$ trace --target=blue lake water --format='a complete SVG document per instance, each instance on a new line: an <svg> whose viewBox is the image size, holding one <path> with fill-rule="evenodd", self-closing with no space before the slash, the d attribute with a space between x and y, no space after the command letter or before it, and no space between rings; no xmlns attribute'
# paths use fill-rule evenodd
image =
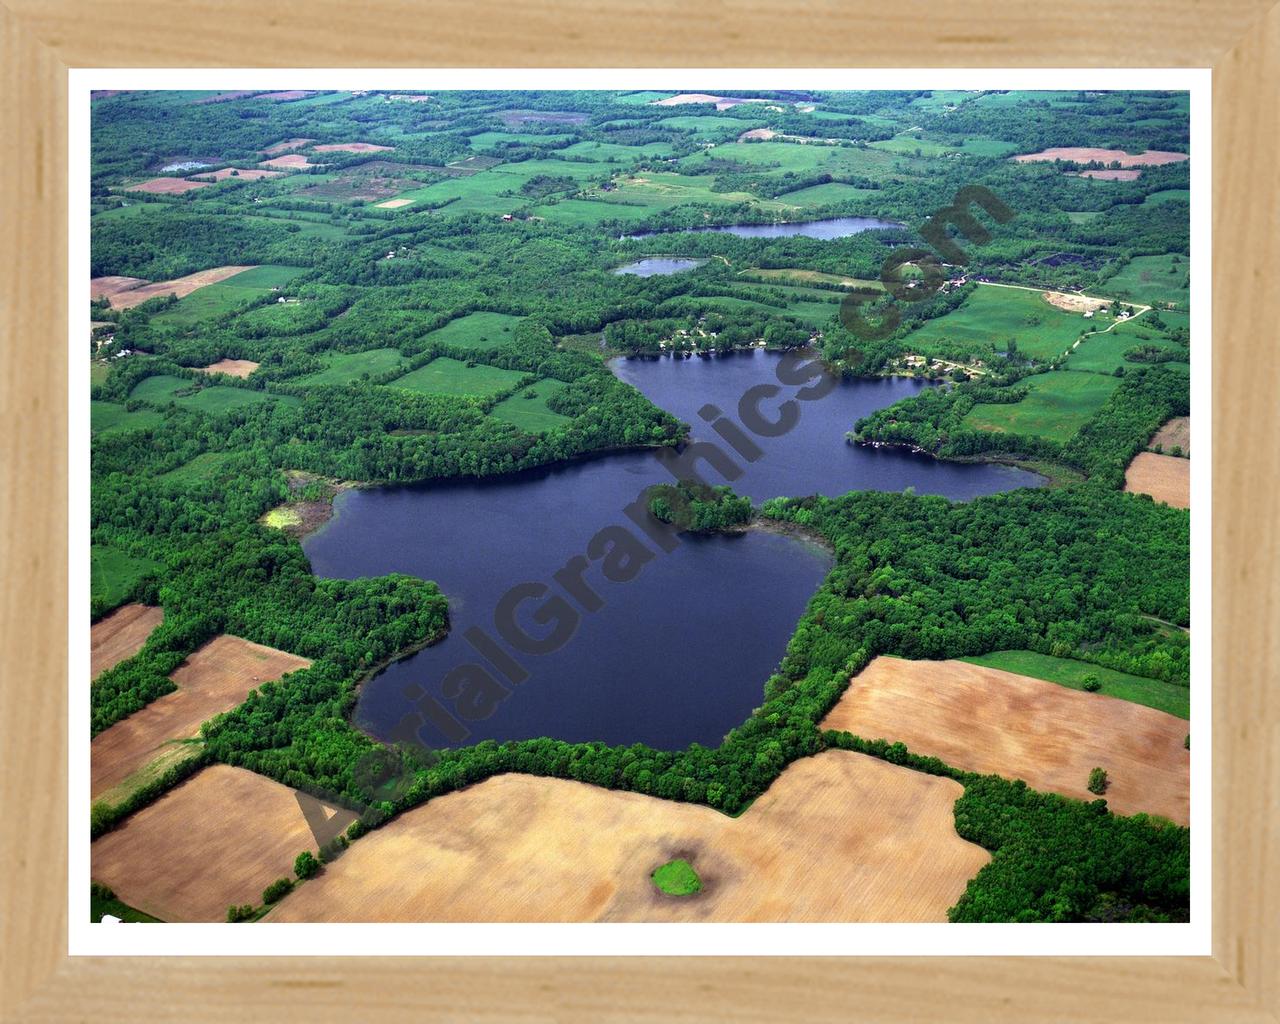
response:
<svg viewBox="0 0 1280 1024"><path fill-rule="evenodd" d="M674 477L653 452L629 452L494 479L348 491L338 497L336 518L303 544L318 575L347 578L401 572L437 581L450 601L451 631L445 640L387 668L362 688L355 723L382 740L404 738L408 730L430 746L540 737L681 749L693 741L712 746L762 702L763 684L781 658L795 624L830 565L830 554L808 541L765 531L707 538L681 537L672 551L663 551L624 511L651 485ZM904 379L843 382L822 398L796 402L797 387L778 384L778 356L758 350L722 358L619 360L614 372L693 427L694 440L720 440L699 413L711 404L737 422L740 401L761 383L780 391L758 402L760 414L773 418L789 397L799 417L785 436L752 438L761 453L750 463L719 442L729 468L741 470L732 487L757 501L778 495L839 494L852 489L915 490L960 499L1041 483L1033 473L989 464L956 465L901 451L850 446L843 436L857 418L918 391L922 384ZM571 636L553 652L533 654L515 650L498 627L502 597L521 583L536 591L510 619L535 640L562 626ZM624 529L646 554L631 579L605 578L605 557L592 541L604 529L612 545ZM466 719L454 686L478 666L507 692L489 702L487 717ZM470 630L482 648L503 651L520 669L505 676L466 638ZM554 577L576 558L580 573ZM714 470L704 470L707 483L724 482ZM509 675L528 674L516 685Z"/></svg>

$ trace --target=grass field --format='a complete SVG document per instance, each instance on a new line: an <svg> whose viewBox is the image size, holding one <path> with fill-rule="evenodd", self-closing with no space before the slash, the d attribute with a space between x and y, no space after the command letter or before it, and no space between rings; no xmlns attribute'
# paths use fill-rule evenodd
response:
<svg viewBox="0 0 1280 1024"><path fill-rule="evenodd" d="M463 362L447 357L440 357L392 382L388 386L416 391L420 393L483 397L499 393L517 385L527 374L481 364L469 367Z"/></svg>
<svg viewBox="0 0 1280 1024"><path fill-rule="evenodd" d="M245 271L228 279L202 288L179 300L176 305L153 318L155 323L187 326L226 315L242 305L269 293L272 287L282 287L304 272L305 268L270 265L261 265Z"/></svg>
<svg viewBox="0 0 1280 1024"><path fill-rule="evenodd" d="M169 922L223 922L229 904L260 904L263 888L280 877L291 877L294 858L304 849L316 850L316 842L292 789L241 768L217 765L206 767L90 845L92 879L110 886L123 901L143 912ZM345 808L325 807L325 814L339 813L338 823L344 827L356 816Z"/></svg>
<svg viewBox="0 0 1280 1024"><path fill-rule="evenodd" d="M1110 375L1060 370L1034 375L1019 383L1030 388L1030 394L1019 402L1011 404L976 404L962 420L964 426L977 430L1039 436L1063 443L1069 440L1105 401L1120 382L1119 378Z"/></svg>
<svg viewBox="0 0 1280 1024"><path fill-rule="evenodd" d="M594 141L580 141L557 152L564 155L577 158L586 157L599 162L617 161L627 163L646 157L665 157L672 153L672 145L667 142L655 142L636 146Z"/></svg>
<svg viewBox="0 0 1280 1024"><path fill-rule="evenodd" d="M990 860L986 851L956 835L951 807L962 791L958 784L846 751L830 751L793 763L745 813L734 819L705 807L598 788L578 782L513 774L495 777L412 810L360 840L321 874L281 902L267 921L943 921L973 875ZM651 875L676 858L686 861L701 879L702 891L676 900L656 889Z"/></svg>
<svg viewBox="0 0 1280 1024"><path fill-rule="evenodd" d="M831 182L807 187L780 195L777 200L801 207L812 208L853 200L873 199L879 190L861 188L841 182Z"/></svg>
<svg viewBox="0 0 1280 1024"><path fill-rule="evenodd" d="M1189 309L1189 262L1187 257L1174 254L1156 256L1136 256L1116 274L1104 282L1103 287L1107 294L1144 303L1165 306L1171 303L1178 309Z"/></svg>
<svg viewBox="0 0 1280 1024"><path fill-rule="evenodd" d="M427 335L427 340L474 350L490 350L511 342L515 325L521 321L520 317L488 311L478 311L453 320Z"/></svg>
<svg viewBox="0 0 1280 1024"><path fill-rule="evenodd" d="M159 698L97 735L91 742L91 789L94 800L105 796L114 804L131 787L131 780L156 759L184 753L185 748L173 742L197 736L201 723L240 704L258 686L310 665L310 660L228 635L220 635L196 650L170 676L178 689Z"/></svg>
<svg viewBox="0 0 1280 1024"><path fill-rule="evenodd" d="M1026 650L1009 650L958 659L965 662L1051 682L1077 690L1083 690L1086 676L1095 676L1101 685L1099 693L1156 709L1183 719L1189 719L1189 688L1157 680L1149 679L1070 659L1058 658Z"/></svg>
<svg viewBox="0 0 1280 1024"><path fill-rule="evenodd" d="M750 123L734 118L713 116L680 115L663 119L655 123L659 127L693 132L701 135L712 134L722 136L726 134L735 135L751 127Z"/></svg>
<svg viewBox="0 0 1280 1024"><path fill-rule="evenodd" d="M1149 205L1175 201L1190 202L1190 189L1167 189L1150 193L1143 199L1143 205Z"/></svg>
<svg viewBox="0 0 1280 1024"><path fill-rule="evenodd" d="M646 172L635 176L624 176L616 180L614 190L609 192L593 192L590 197L597 201L650 207L654 211L688 203L698 203L718 205L748 203L761 210L786 213L795 209L794 205L775 200L761 199L748 192L715 192L712 187L715 182L714 176L665 172Z"/></svg>
<svg viewBox="0 0 1280 1024"><path fill-rule="evenodd" d="M90 423L92 432L104 434L139 429L149 429L157 426L163 422L163 414L154 410L145 410L127 411L124 404L104 401L90 401Z"/></svg>
<svg viewBox="0 0 1280 1024"><path fill-rule="evenodd" d="M547 400L565 387L564 382L549 378L544 378L522 389L496 405L490 413L497 418L510 423L528 433L540 433L571 422L570 418L547 408Z"/></svg>
<svg viewBox="0 0 1280 1024"><path fill-rule="evenodd" d="M653 883L664 893L671 896L682 897L692 895L701 891L702 886L698 875L691 865L682 858L677 858L657 868L652 875Z"/></svg>
<svg viewBox="0 0 1280 1024"><path fill-rule="evenodd" d="M145 576L164 569L164 564L150 559L135 557L108 545L91 545L91 598L95 603L102 602L109 608L125 601L139 581Z"/></svg>
<svg viewBox="0 0 1280 1024"><path fill-rule="evenodd" d="M374 376L390 371L404 364L405 359L396 348L377 348L355 353L333 353L326 356L328 365L324 369L295 379L294 383L309 385L345 385L357 380L366 374Z"/></svg>
<svg viewBox="0 0 1280 1024"><path fill-rule="evenodd" d="M1049 360L1065 352L1089 323L1080 316L1056 308L1048 303L1039 292L1017 288L979 285L961 307L941 317L927 321L903 340L906 350L920 354L964 360L966 356L981 356L1006 350L1008 341L1015 338L1019 352L1036 359Z"/></svg>
<svg viewBox="0 0 1280 1024"><path fill-rule="evenodd" d="M1088 337L1082 340L1078 348L1072 351L1064 365L1071 370L1078 370L1111 373L1119 366L1135 368L1142 364L1127 362L1123 357L1125 352L1140 344L1152 344L1162 349L1178 353L1187 353L1187 348L1161 336L1156 332L1143 332L1146 338L1138 338L1132 331L1141 325L1142 317L1131 326L1117 327L1109 332Z"/></svg>
<svg viewBox="0 0 1280 1024"><path fill-rule="evenodd" d="M130 604L119 608L91 626L91 679L95 679L104 671L134 655L143 647L148 637L163 620L163 612L161 608L137 604Z"/></svg>
<svg viewBox="0 0 1280 1024"><path fill-rule="evenodd" d="M94 923L100 922L104 915L111 915L126 923L160 923L158 919L135 909L122 902L107 888L104 892L96 890L91 891L90 906L90 920Z"/></svg>
<svg viewBox="0 0 1280 1024"><path fill-rule="evenodd" d="M158 479L173 483L189 483L214 479L223 474L225 464L232 454L223 452L203 452L190 461L174 469L159 475Z"/></svg>
<svg viewBox="0 0 1280 1024"><path fill-rule="evenodd" d="M486 131L470 137L469 144L472 149L479 151L489 150L500 144L512 143L517 144L547 146L566 142L574 137L570 135L541 135L530 133L517 133L497 131Z"/></svg>
<svg viewBox="0 0 1280 1024"><path fill-rule="evenodd" d="M145 401L154 405L165 405L172 401L183 407L215 415L273 400L295 405L299 400L292 396L279 396L260 391L222 385L200 387L198 383L184 378L161 374L145 378L136 385L130 394L130 398Z"/></svg>
<svg viewBox="0 0 1280 1024"><path fill-rule="evenodd" d="M1112 779L1105 798L1111 810L1121 814L1154 813L1184 825L1189 821L1189 753L1184 747L1187 721L1143 705L961 661L915 661L881 656L854 678L842 698L822 723L824 728L848 731L867 739L880 738L903 743L916 754L938 757L956 768L1022 779L1034 788L1088 801L1096 797L1085 788L1090 770L1099 765Z"/></svg>
<svg viewBox="0 0 1280 1024"><path fill-rule="evenodd" d="M536 206L528 210L529 215L543 218L554 222L575 225L597 226L606 221L615 221L631 223L651 216L655 212L647 206L630 206L622 204L580 199L565 199L555 203Z"/></svg>

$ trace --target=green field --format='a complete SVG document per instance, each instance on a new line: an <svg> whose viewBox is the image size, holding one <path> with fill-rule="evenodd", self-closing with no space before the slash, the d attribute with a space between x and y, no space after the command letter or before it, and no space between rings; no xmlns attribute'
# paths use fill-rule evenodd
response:
<svg viewBox="0 0 1280 1024"><path fill-rule="evenodd" d="M547 407L547 400L565 388L565 383L556 379L544 378L524 388L500 402L491 411L491 415L516 426L527 433L541 433L572 422L571 418L553 411Z"/></svg>
<svg viewBox="0 0 1280 1024"><path fill-rule="evenodd" d="M1011 404L979 404L974 406L962 421L963 426L982 431L1038 436L1062 443L1067 442L1106 400L1121 380L1111 375L1060 370L1035 375L1024 379L1018 385L1030 387L1030 394L1019 402Z"/></svg>
<svg viewBox="0 0 1280 1024"><path fill-rule="evenodd" d="M1053 307L1036 291L1005 287L979 285L961 307L939 318L928 321L904 339L903 344L907 351L947 358L979 357L1006 350L1011 337L1023 355L1042 360L1050 360L1064 353L1089 324L1080 314L1071 314Z"/></svg>
<svg viewBox="0 0 1280 1024"><path fill-rule="evenodd" d="M825 172L838 176L857 175L879 181L901 177L897 167L902 160L902 155L871 148L772 141L759 142L731 142L718 145L687 158L678 165L681 173L693 175L705 173L706 165L712 160L721 160L749 166L761 173L780 175L789 171L798 174Z"/></svg>
<svg viewBox="0 0 1280 1024"><path fill-rule="evenodd" d="M112 432L139 429L147 429L157 426L163 422L162 414L153 410L140 410L128 412L124 404L104 401L92 401L90 407L91 432L105 434Z"/></svg>
<svg viewBox="0 0 1280 1024"><path fill-rule="evenodd" d="M1126 351L1140 344L1153 344L1160 348L1181 354L1188 352L1187 348L1165 337L1153 329L1144 329L1143 320L1151 314L1144 314L1132 322L1117 326L1107 333L1095 335L1083 339L1064 364L1067 369L1111 373L1119 366L1135 368L1143 364L1126 361L1123 357ZM1167 319L1177 314L1170 312L1162 314Z"/></svg>
<svg viewBox="0 0 1280 1024"><path fill-rule="evenodd" d="M694 132L700 134L708 134L721 135L727 133L740 133L749 129L752 124L736 118L713 116L680 115L666 118L656 123L658 127Z"/></svg>
<svg viewBox="0 0 1280 1024"><path fill-rule="evenodd" d="M649 157L670 155L673 147L667 142L656 142L635 146L593 141L581 141L558 151L562 155L578 158L587 157L599 162L607 162L612 160L627 162Z"/></svg>
<svg viewBox="0 0 1280 1024"><path fill-rule="evenodd" d="M675 859L661 866L652 873L652 880L657 888L668 895L681 897L694 894L700 891L702 887L700 879L693 867L684 859Z"/></svg>
<svg viewBox="0 0 1280 1024"><path fill-rule="evenodd" d="M974 657L965 657L958 660L1052 682L1077 690L1083 690L1085 677L1093 674L1101 684L1100 693L1153 708L1185 719L1189 719L1189 690L1185 687L1159 680L1149 679L1074 660L1054 657L1026 650L1007 650Z"/></svg>
<svg viewBox="0 0 1280 1024"><path fill-rule="evenodd" d="M473 350L490 350L511 342L515 325L519 323L522 318L506 314L486 311L479 311L456 319L427 335L427 340Z"/></svg>
<svg viewBox="0 0 1280 1024"><path fill-rule="evenodd" d="M91 545L91 600L95 606L105 611L124 603L129 597L140 580L146 576L164 569L164 564L150 559L135 557L108 545Z"/></svg>
<svg viewBox="0 0 1280 1024"><path fill-rule="evenodd" d="M263 265L241 272L226 280L203 287L179 300L173 307L153 317L156 324L171 324L186 326L225 315L246 303L269 293L273 287L282 287L304 272L305 268L274 265Z"/></svg>
<svg viewBox="0 0 1280 1024"><path fill-rule="evenodd" d="M1189 262L1187 257L1174 254L1135 257L1115 275L1105 280L1103 287L1107 294L1144 303L1163 306L1171 303L1178 309L1189 309Z"/></svg>
<svg viewBox="0 0 1280 1024"><path fill-rule="evenodd" d="M531 208L527 212L529 216L539 217L562 224L596 226L611 221L630 223L652 216L655 211L645 206L635 206L572 198Z"/></svg>
<svg viewBox="0 0 1280 1024"><path fill-rule="evenodd" d="M333 353L327 356L327 366L323 369L296 379L295 383L309 385L343 385L351 383L366 375L374 376L394 370L405 362L404 357L395 348L378 348L355 353Z"/></svg>
<svg viewBox="0 0 1280 1024"><path fill-rule="evenodd" d="M572 139L573 135L542 135L527 133L516 133L497 131L486 131L470 137L469 144L472 149L479 151L492 149L501 144L548 145L562 144Z"/></svg>
<svg viewBox="0 0 1280 1024"><path fill-rule="evenodd" d="M222 474L225 464L232 454L224 452L204 452L190 461L174 469L159 475L157 479L169 482L183 483L198 482L213 479Z"/></svg>
<svg viewBox="0 0 1280 1024"><path fill-rule="evenodd" d="M622 177L616 181L614 191L591 193L590 198L602 202L648 206L654 211L689 203L713 204L717 205L747 203L761 210L784 212L794 210L794 206L778 200L761 199L748 192L717 192L713 190L716 179L714 175L694 175L669 172L647 172L634 177Z"/></svg>
<svg viewBox="0 0 1280 1024"><path fill-rule="evenodd" d="M777 197L779 201L802 207L814 208L854 200L874 198L879 190L861 188L841 182L830 182L801 189L783 194Z"/></svg>
<svg viewBox="0 0 1280 1024"><path fill-rule="evenodd" d="M1143 205L1155 204L1174 201L1190 202L1190 189L1165 189L1148 194L1143 201Z"/></svg>
<svg viewBox="0 0 1280 1024"><path fill-rule="evenodd" d="M514 387L528 375L523 373L480 364L468 367L466 363L447 357L440 357L392 382L388 386L429 394L484 397L500 393Z"/></svg>
<svg viewBox="0 0 1280 1024"><path fill-rule="evenodd" d="M297 404L299 400L291 396L273 396L261 391L221 385L199 388L197 383L187 379L166 375L155 375L144 379L135 386L129 397L158 405L164 405L171 401L181 406L216 415L235 409L260 404L274 399L288 404Z"/></svg>

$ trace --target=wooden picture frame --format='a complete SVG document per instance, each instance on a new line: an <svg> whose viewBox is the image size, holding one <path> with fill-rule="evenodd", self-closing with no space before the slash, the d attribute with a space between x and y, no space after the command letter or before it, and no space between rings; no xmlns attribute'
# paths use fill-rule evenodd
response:
<svg viewBox="0 0 1280 1024"><path fill-rule="evenodd" d="M1279 530L1269 504L1279 477L1280 364L1270 357L1280 300L1266 278L1279 256L1276 97L1280 89L1280 8L1258 0L1230 0L1207 7L1185 0L1117 5L1088 0L1069 9L1034 3L777 5L732 9L661 2L627 9L560 0L547 7L377 0L357 7L328 0L265 6L241 0L194 8L175 0L135 7L70 0L6 0L0 14L6 164L0 224L7 264L0 281L0 532L3 808L0 836L0 1005L5 1020L435 1019L525 1021L672 1020L1227 1021L1280 1021L1280 856L1280 699L1276 695ZM67 70L72 67L285 66L793 66L1118 66L1213 67L1214 384L1213 956L1192 958L437 958L72 958L67 955L67 294Z"/></svg>

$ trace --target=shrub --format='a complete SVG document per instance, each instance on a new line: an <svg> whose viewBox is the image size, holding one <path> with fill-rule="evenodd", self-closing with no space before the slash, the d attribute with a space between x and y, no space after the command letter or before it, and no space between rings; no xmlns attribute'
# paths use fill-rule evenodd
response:
<svg viewBox="0 0 1280 1024"><path fill-rule="evenodd" d="M286 878L280 878L273 882L265 888L262 894L262 899L264 904L272 904L280 899L290 891L293 886L293 882Z"/></svg>
<svg viewBox="0 0 1280 1024"><path fill-rule="evenodd" d="M1082 683L1084 690L1090 692L1098 692L1101 688L1101 682L1095 674L1090 673L1084 676Z"/></svg>
<svg viewBox="0 0 1280 1024"><path fill-rule="evenodd" d="M235 923L245 921L251 918L254 913L254 908L248 904L242 905L229 905L226 918L228 923Z"/></svg>
<svg viewBox="0 0 1280 1024"><path fill-rule="evenodd" d="M1108 786L1109 782L1106 771L1100 767L1095 767L1090 771L1087 787L1090 792L1099 795L1104 794Z"/></svg>
<svg viewBox="0 0 1280 1024"><path fill-rule="evenodd" d="M299 879L307 879L313 877L320 869L320 861L308 850L304 850L296 858L294 864L294 872Z"/></svg>

